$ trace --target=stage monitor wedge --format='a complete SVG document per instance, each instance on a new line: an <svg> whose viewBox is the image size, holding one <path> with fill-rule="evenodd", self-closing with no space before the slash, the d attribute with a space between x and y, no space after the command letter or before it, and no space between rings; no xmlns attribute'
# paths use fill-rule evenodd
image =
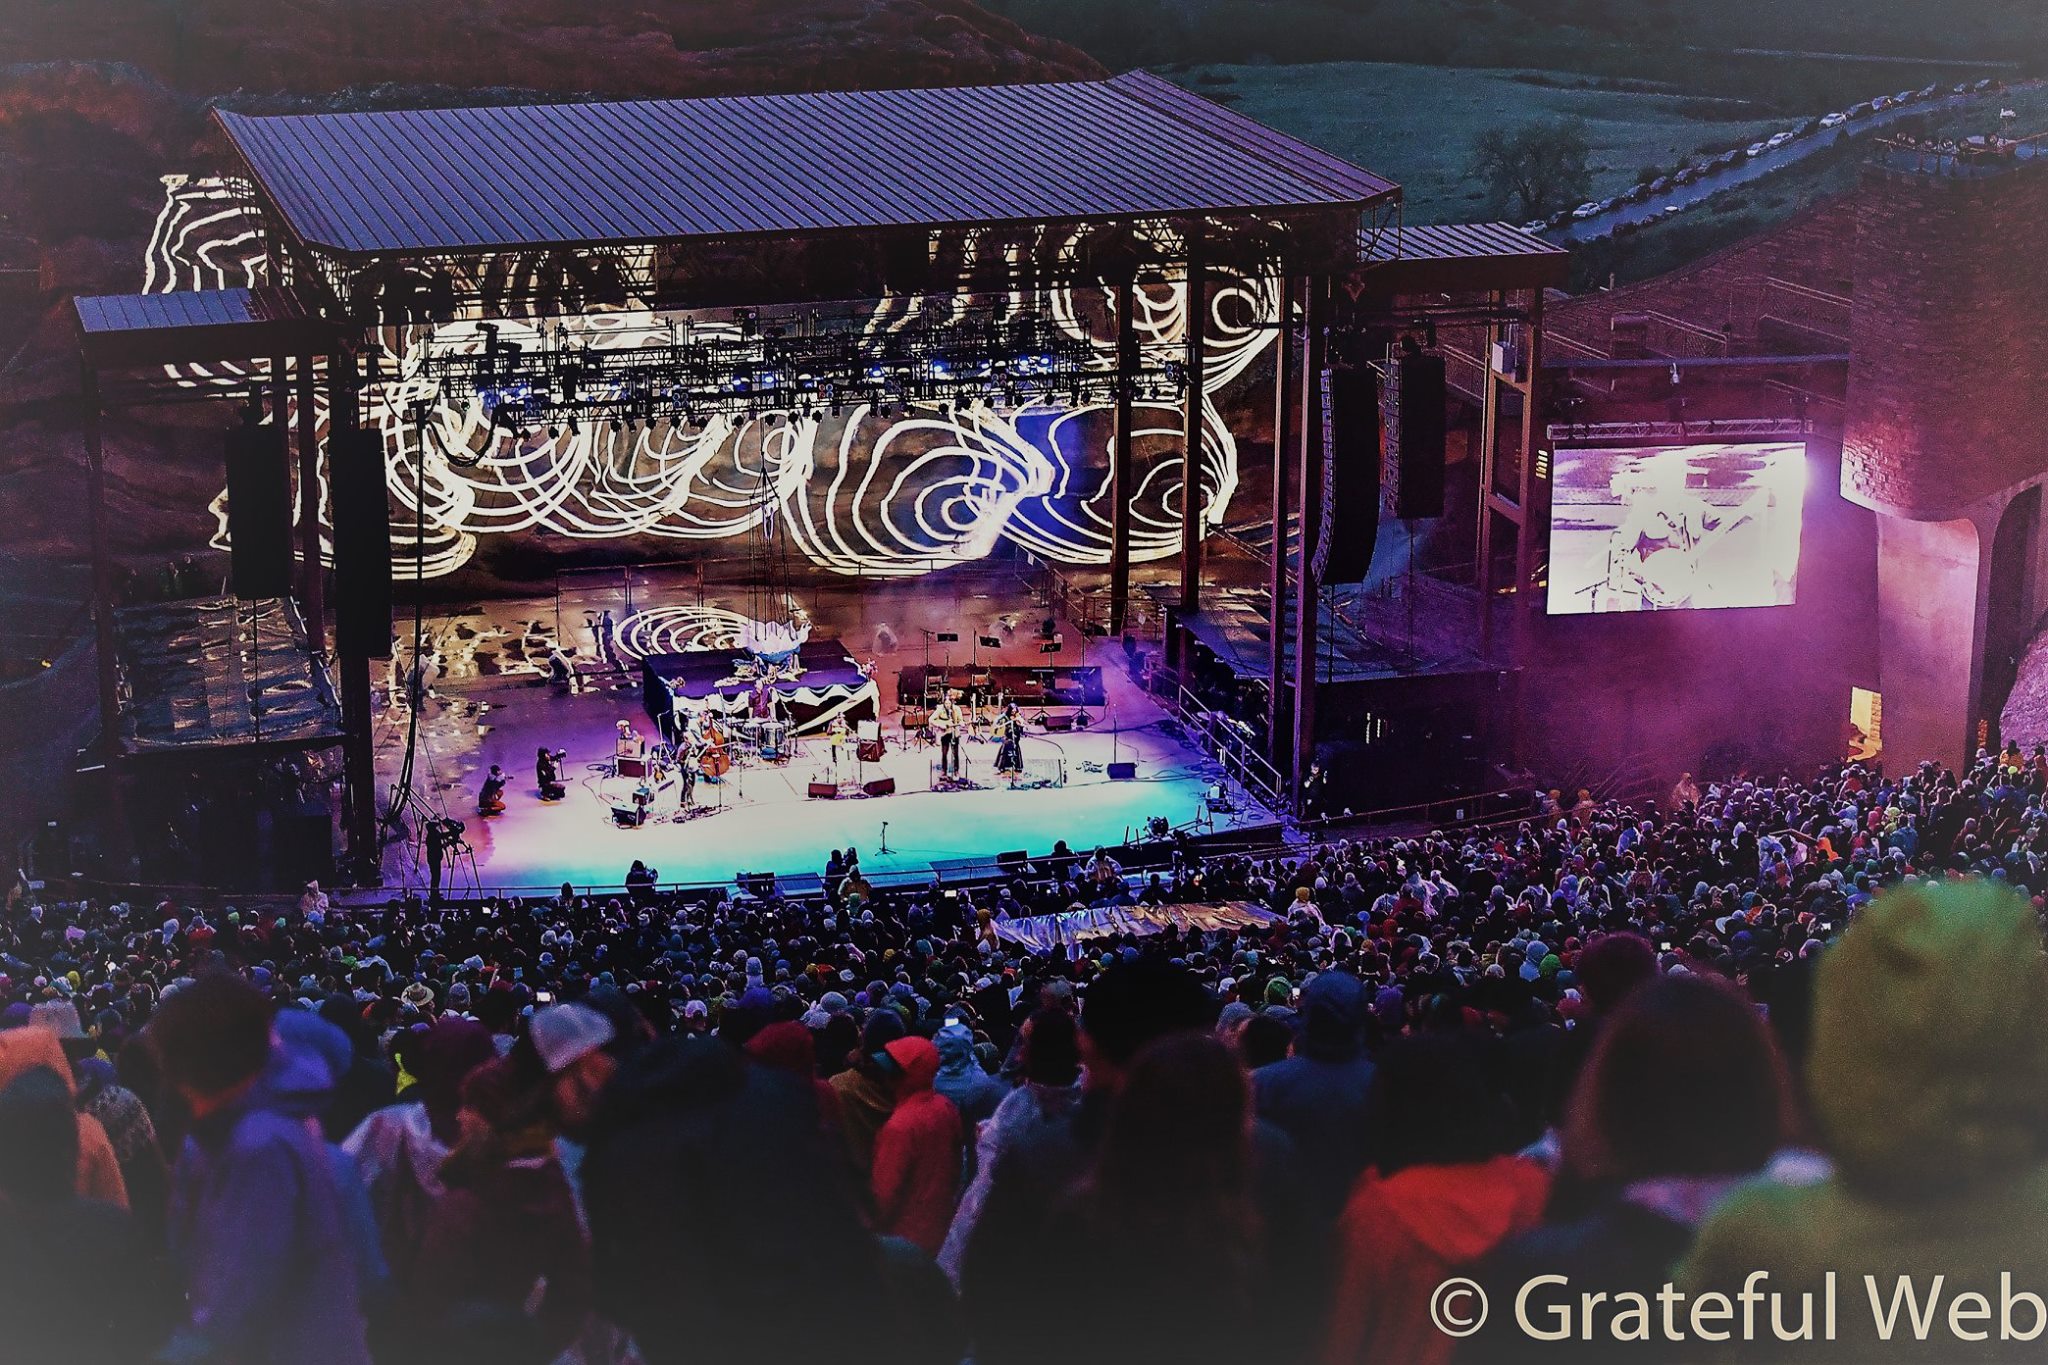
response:
<svg viewBox="0 0 2048 1365"><path fill-rule="evenodd" d="M284 597L290 595L293 562L290 476L282 428L272 424L246 423L230 428L225 435L228 534L230 542L230 575L235 596L244 600Z"/></svg>
<svg viewBox="0 0 2048 1365"><path fill-rule="evenodd" d="M336 604L335 621L337 647L341 655L388 659L392 649L393 570L383 442L379 431L354 430L336 433L329 441L329 473L334 527Z"/></svg>

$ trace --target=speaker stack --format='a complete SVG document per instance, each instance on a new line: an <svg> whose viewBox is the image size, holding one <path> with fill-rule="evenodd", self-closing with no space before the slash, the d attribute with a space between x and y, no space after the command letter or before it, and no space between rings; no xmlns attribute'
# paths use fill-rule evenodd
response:
<svg viewBox="0 0 2048 1365"><path fill-rule="evenodd" d="M342 654L384 659L391 655L392 573L389 502L386 491L383 441L376 431L355 430L335 433L330 442L329 475L334 524L335 570L335 623L337 647Z"/></svg>
<svg viewBox="0 0 2048 1365"><path fill-rule="evenodd" d="M1379 385L1375 372L1363 365L1325 369L1324 478L1325 543L1321 560L1321 582L1332 584L1362 583L1368 577L1375 551L1380 513L1381 478Z"/></svg>
<svg viewBox="0 0 2048 1365"><path fill-rule="evenodd" d="M1446 374L1444 357L1405 343L1392 356L1381 404L1382 499L1386 513L1402 519L1438 517L1444 513L1446 474Z"/></svg>
<svg viewBox="0 0 2048 1365"><path fill-rule="evenodd" d="M292 563L290 482L282 427L258 423L252 411L242 424L225 433L228 535L231 543L230 574L235 597L247 600L288 596L291 590Z"/></svg>

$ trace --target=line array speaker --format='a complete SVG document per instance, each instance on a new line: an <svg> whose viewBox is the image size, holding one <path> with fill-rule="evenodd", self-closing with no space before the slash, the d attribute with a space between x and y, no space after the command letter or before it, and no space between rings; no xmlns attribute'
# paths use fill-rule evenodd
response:
<svg viewBox="0 0 2048 1365"><path fill-rule="evenodd" d="M1442 355L1419 350L1397 350L1388 365L1388 380L1381 404L1382 495L1386 513L1402 519L1442 516L1444 511L1446 475L1445 412L1447 397L1445 362Z"/></svg>
<svg viewBox="0 0 2048 1365"><path fill-rule="evenodd" d="M386 490L383 441L377 431L357 430L334 434L329 444L329 476L334 526L337 648L342 654L384 659L391 655L392 567L389 502Z"/></svg>
<svg viewBox="0 0 2048 1365"><path fill-rule="evenodd" d="M231 544L231 579L235 595L245 600L288 596L291 590L292 562L290 480L282 427L246 422L228 430L225 437L228 533Z"/></svg>

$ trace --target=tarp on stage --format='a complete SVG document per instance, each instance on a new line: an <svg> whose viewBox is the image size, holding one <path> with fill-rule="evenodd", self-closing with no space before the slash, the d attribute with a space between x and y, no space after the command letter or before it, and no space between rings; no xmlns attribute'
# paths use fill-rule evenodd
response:
<svg viewBox="0 0 2048 1365"><path fill-rule="evenodd" d="M998 937L1042 953L1062 944L1115 935L1152 935L1169 929L1211 931L1230 930L1271 923L1280 918L1275 912L1248 902L1229 902L1215 905L1189 904L1095 908L994 921L992 926Z"/></svg>
<svg viewBox="0 0 2048 1365"><path fill-rule="evenodd" d="M771 685L783 715L798 733L819 730L836 717L844 717L850 726L858 720L879 718L879 690L837 639L807 641L799 652L800 675L778 679ZM641 659L643 702L649 717L665 725L679 706L697 709L709 704L735 718L749 713L753 681L740 673L749 656L745 652L719 649L648 654Z"/></svg>

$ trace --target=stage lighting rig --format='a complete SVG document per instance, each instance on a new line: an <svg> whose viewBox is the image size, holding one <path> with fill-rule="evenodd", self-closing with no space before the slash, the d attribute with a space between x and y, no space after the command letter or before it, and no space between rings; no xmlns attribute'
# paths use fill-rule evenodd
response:
<svg viewBox="0 0 2048 1365"><path fill-rule="evenodd" d="M413 375L435 385L444 404L481 403L494 426L509 431L576 425L579 420L698 423L707 415L816 414L864 403L886 411L919 403L972 412L984 404L1013 410L1034 405L1063 406L1115 399L1120 381L1136 402L1181 401L1187 376L1177 348L1140 349L1135 365L1119 377L1110 347L1055 326L1038 315L983 308L880 332L869 327L870 314L766 319L751 310L735 316L736 328L670 323L647 331L646 345L589 346L559 332L530 350L504 339L492 323L448 346L430 339Z"/></svg>

